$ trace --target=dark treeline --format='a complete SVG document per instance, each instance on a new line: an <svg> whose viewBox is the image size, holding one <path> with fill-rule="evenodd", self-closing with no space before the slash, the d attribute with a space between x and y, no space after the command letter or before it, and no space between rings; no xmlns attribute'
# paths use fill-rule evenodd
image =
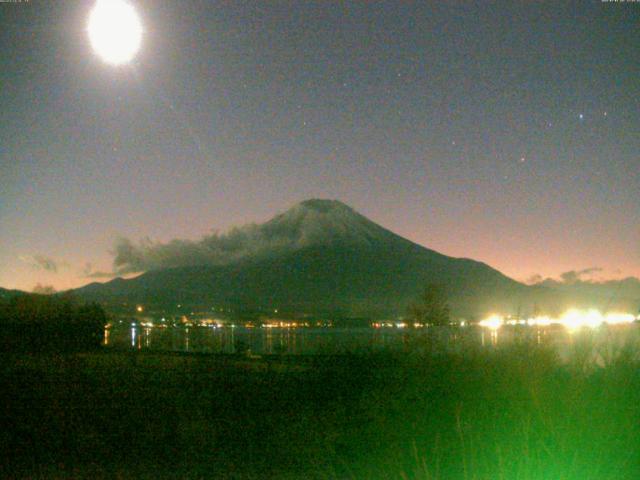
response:
<svg viewBox="0 0 640 480"><path fill-rule="evenodd" d="M70 296L51 296L34 294L14 296L8 299L0 299L0 346L4 352L75 351L89 350L100 346L107 317L101 306L94 304L81 304Z"/></svg>

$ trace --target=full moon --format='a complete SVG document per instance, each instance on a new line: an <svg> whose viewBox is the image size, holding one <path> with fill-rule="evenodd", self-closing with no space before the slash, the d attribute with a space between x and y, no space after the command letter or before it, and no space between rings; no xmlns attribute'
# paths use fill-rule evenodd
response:
<svg viewBox="0 0 640 480"><path fill-rule="evenodd" d="M94 50L104 61L113 65L121 65L130 62L139 50L142 37L142 26L138 15L133 6L124 0L98 0L90 14L88 25L88 32L91 45Z"/></svg>

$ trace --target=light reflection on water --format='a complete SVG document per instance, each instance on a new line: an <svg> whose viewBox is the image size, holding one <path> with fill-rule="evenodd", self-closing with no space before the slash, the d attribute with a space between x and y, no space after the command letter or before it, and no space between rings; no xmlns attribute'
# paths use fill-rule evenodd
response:
<svg viewBox="0 0 640 480"><path fill-rule="evenodd" d="M135 347L135 344L137 331L135 327L131 327L131 335L130 333L131 339L131 347Z"/></svg>
<svg viewBox="0 0 640 480"><path fill-rule="evenodd" d="M104 344L110 347L164 351L177 351L209 353L302 354L331 354L392 349L410 351L457 352L472 347L492 348L518 342L529 342L557 347L561 354L581 342L588 342L596 346L609 343L622 344L631 341L640 342L640 325L636 324L572 332L562 328L506 327L494 330L476 327L457 328L441 327L414 330L390 328L309 328L179 327L157 328L115 325L105 333Z"/></svg>

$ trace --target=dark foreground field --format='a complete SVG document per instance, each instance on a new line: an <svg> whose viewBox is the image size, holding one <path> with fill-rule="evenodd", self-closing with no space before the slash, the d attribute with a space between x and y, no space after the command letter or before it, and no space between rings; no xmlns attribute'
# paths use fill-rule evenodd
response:
<svg viewBox="0 0 640 480"><path fill-rule="evenodd" d="M461 355L429 355L385 354L297 359L245 359L229 357L115 353L4 356L1 363L1 402L0 461L2 478L288 478L553 480L566 479L637 479L640 471L640 363L636 350L623 349L607 357L604 367L592 362L588 348L562 366L553 352L528 345L515 345L497 352L473 350Z"/></svg>

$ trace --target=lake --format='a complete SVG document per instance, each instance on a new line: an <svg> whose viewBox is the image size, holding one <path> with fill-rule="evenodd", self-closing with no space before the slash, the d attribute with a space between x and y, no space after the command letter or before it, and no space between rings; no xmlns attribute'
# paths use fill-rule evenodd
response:
<svg viewBox="0 0 640 480"><path fill-rule="evenodd" d="M146 327L125 322L116 324L105 331L104 343L107 347L121 349L203 353L225 353L230 354L250 351L255 354L333 354L365 352L389 349L411 352L412 351L455 352L474 347L493 348L523 341L556 347L561 354L571 351L574 346L587 344L600 348L616 349L629 343L640 344L640 324L603 326L572 331L560 326L551 326L543 328L524 326L504 326L498 329L491 329L474 326L462 327L433 327L416 329L363 327L359 328L275 328L232 326L216 327L186 326Z"/></svg>

